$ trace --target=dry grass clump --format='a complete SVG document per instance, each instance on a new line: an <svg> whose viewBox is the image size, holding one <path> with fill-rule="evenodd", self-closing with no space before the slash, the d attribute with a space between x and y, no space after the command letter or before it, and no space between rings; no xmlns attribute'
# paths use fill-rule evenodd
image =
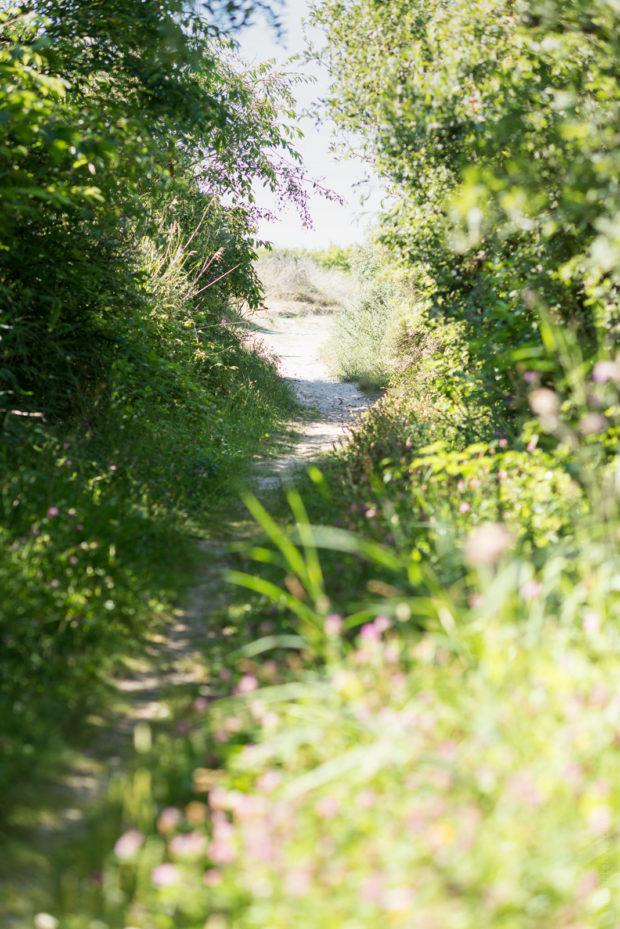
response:
<svg viewBox="0 0 620 929"><path fill-rule="evenodd" d="M352 275L338 268L324 268L307 256L299 256L283 251L274 251L259 258L256 267L257 273L265 289L265 303L268 308L289 316L301 315L319 311L324 313L335 312L343 307L353 297L355 286Z"/></svg>

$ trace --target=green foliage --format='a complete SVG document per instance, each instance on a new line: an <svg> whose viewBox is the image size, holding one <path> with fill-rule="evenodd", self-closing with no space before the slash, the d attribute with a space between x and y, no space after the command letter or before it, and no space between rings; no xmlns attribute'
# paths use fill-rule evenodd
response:
<svg viewBox="0 0 620 929"><path fill-rule="evenodd" d="M243 1L189 6L181 2L77 3L72 0L45 0L34 5L4 3L0 12L0 415L1 496L0 626L5 658L0 676L0 780L6 801L3 817L10 817L9 784L17 788L35 772L32 760L73 732L91 702L101 699L100 678L166 616L191 577L194 557L186 532L211 533L211 519L236 496L236 482L291 404L290 394L269 362L247 347L232 323L237 300L256 307L262 292L253 268L256 240L251 185L256 181L283 188L303 211L302 173L292 143L290 84L263 66L248 72L235 60L230 27L264 5Z"/></svg>
<svg viewBox="0 0 620 929"><path fill-rule="evenodd" d="M259 577L235 577L296 613L307 646L274 632L237 660L232 675L237 696L185 715L186 736L172 745L158 744L126 786L99 888L73 874L74 894L87 891L92 901L70 910L54 909L62 929L83 929L95 913L112 929L138 921L172 919L181 928L276 926L412 924L472 927L486 925L565 926L567 914L600 929L619 917L614 892L617 740L618 622L620 605L613 567L618 557L617 514L607 527L574 517L572 537L559 540L552 530L544 544L550 549L537 573L521 542L494 534L488 521L470 531L489 511L461 514L470 522L444 543L440 531L417 538L408 525L409 550L384 538L376 545L364 534L310 526L296 491L288 495L296 526L285 532L252 500L247 501L274 547L255 547L256 562L280 564L289 583L269 589ZM331 552L355 554L372 580L364 613L349 614L341 601L326 602L321 573ZM489 495L474 484L491 459L474 447L465 455L441 456L436 446L413 466L426 469L428 509L446 502L440 483L462 474L482 504ZM293 663L266 661L261 648L301 647L306 671ZM520 466L520 497L538 506L548 496ZM461 566L450 582L444 572L451 550ZM324 662L319 670L309 664L318 653ZM501 451L507 466L515 453Z"/></svg>
<svg viewBox="0 0 620 929"><path fill-rule="evenodd" d="M581 637L557 631L550 642L531 641L492 623L470 630L481 664L474 670L466 658L452 655L439 640L429 639L412 649L370 640L347 660L333 660L325 685L306 680L286 699L284 688L264 688L251 697L263 706L264 725L245 722L258 743L233 754L228 775L210 790L208 810L198 801L162 812L153 834L126 831L104 873L111 900L124 889L126 922L145 906L153 919L173 912L176 926L192 929L208 924L239 927L343 925L375 926L379 923L475 927L481 925L563 926L567 912L589 926L604 926L617 917L614 884L617 850L611 834L618 800L614 784L617 652L609 653L598 636L590 641L591 659L580 649ZM598 683L601 667L611 688ZM60 926L81 926L77 919Z"/></svg>
<svg viewBox="0 0 620 929"><path fill-rule="evenodd" d="M442 0L412 3L324 0L314 14L329 38L324 52L335 78L331 110L392 186L394 204L382 227L383 251L361 258L362 296L339 320L356 377L379 368L392 390L352 432L351 442L287 498L290 512L278 520L253 498L246 501L262 532L229 575L246 598L231 607L221 637L207 647L209 678L173 734L148 749L149 733L137 732L137 770L112 790L104 830L91 836L87 858L64 870L58 897L48 905L62 929L149 927L192 929L397 926L436 929L608 929L620 921L617 894L618 745L620 500L618 470L620 364L616 354L618 166L618 4ZM272 372L243 349L226 320L227 301L252 283L251 276L217 278L233 268L219 234L247 216L199 194L172 202L179 180L166 178L167 193L141 219L128 212L135 271L130 318L95 311L92 317L114 348L101 401L95 385L84 404L96 424L78 457L44 423L26 452L44 465L28 464L18 440L33 420L11 413L6 428L15 439L5 492L7 588L25 607L8 643L25 697L43 663L54 669L115 630L104 618L107 601L118 603L120 624L134 622L126 575L141 570L140 552L117 558L144 513L156 536L165 516L189 517L194 500L229 486L219 475L247 455L284 399ZM124 60L134 100L154 100L131 42ZM70 507L89 512L99 547L81 547ZM71 496L72 478L54 484L49 459L70 475L69 454L81 463ZM126 459L103 460L114 433ZM193 34L173 18L168 25L180 44ZM177 76L192 100L190 67ZM86 584L71 558L86 561Z"/></svg>
<svg viewBox="0 0 620 929"><path fill-rule="evenodd" d="M353 269L353 265L359 250L359 246L338 246L332 243L327 249L320 249L304 250L304 254L311 258L319 265L328 269L332 268L336 268L346 272L351 272Z"/></svg>
<svg viewBox="0 0 620 929"><path fill-rule="evenodd" d="M393 312L395 297L394 287L390 283L379 278L379 268L369 248L357 252L352 267L357 283L356 296L343 308L336 318L332 339L333 353L338 374L345 380L356 381L364 387L377 389L386 386L389 376L387 357L388 352L384 345L388 322Z"/></svg>
<svg viewBox="0 0 620 929"><path fill-rule="evenodd" d="M245 74L231 58L231 41L214 32L203 14L185 11L182 3L109 4L104 15L87 5L51 1L35 14L9 8L0 46L0 75L4 115L0 125L0 149L12 168L3 175L0 253L0 310L2 314L2 390L4 410L15 406L67 417L85 394L96 392L114 357L108 333L140 306L144 297L138 241L144 235L157 237L157 219L173 203L185 203L185 230L204 211L209 214L209 252L195 259L200 264L220 250L221 294L241 296L256 305L260 295L253 271L252 182L257 179L275 189L282 183L304 209L300 178L290 140L296 132L285 123L293 104L288 85L264 68Z"/></svg>
<svg viewBox="0 0 620 929"><path fill-rule="evenodd" d="M618 51L617 13L609 3L533 4L493 0L379 4L366 0L346 3L328 0L316 5L315 19L327 36L321 52L333 75L331 112L336 122L361 138L367 156L394 188L394 205L382 221L382 239L396 255L418 290L418 298L436 316L458 319L465 325L472 358L494 403L503 400L518 388L520 363L536 368L542 348L535 308L543 303L556 319L576 329L585 347L614 346L617 309L617 249L613 231L619 207L617 185ZM546 369L559 375L560 369L546 358Z"/></svg>

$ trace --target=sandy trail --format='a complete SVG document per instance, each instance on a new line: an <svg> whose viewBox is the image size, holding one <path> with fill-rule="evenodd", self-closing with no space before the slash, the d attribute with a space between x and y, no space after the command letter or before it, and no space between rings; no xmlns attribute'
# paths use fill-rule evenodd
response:
<svg viewBox="0 0 620 929"><path fill-rule="evenodd" d="M280 374L289 381L300 403L314 412L316 418L295 420L286 424L296 436L285 456L258 460L253 478L254 490L258 494L278 487L284 478L345 438L348 426L373 403L354 384L342 383L330 375L323 356L334 317L324 314L312 314L294 317L267 311L253 318L261 329L250 338L254 344L262 346L269 355L276 356ZM125 713L116 735L130 739L136 724L157 722L169 718L170 708L167 695L180 688L190 690L204 680L204 660L201 648L209 631L209 618L228 596L222 577L227 567L226 541L206 540L198 544L204 555L205 572L181 609L177 610L165 632L151 637L144 667L116 681L116 687L125 700Z"/></svg>
<svg viewBox="0 0 620 929"><path fill-rule="evenodd" d="M267 311L254 319L261 327L260 335L254 337L255 342L277 357L279 373L289 381L300 403L316 411L317 418L311 421L301 420L288 424L299 436L290 453L275 460L265 462L257 472L256 481L259 490L277 486L285 475L328 450L345 437L348 426L373 403L353 384L340 382L330 374L323 358L333 318L323 314L290 317Z"/></svg>
<svg viewBox="0 0 620 929"><path fill-rule="evenodd" d="M253 481L256 494L278 487L284 478L298 467L302 467L345 437L348 426L373 403L352 384L342 383L330 374L323 358L333 318L323 314L291 317L268 312L254 318L262 330L250 338L277 359L279 371L291 384L300 403L314 411L317 418L294 420L287 425L297 435L287 454L275 459L267 458L257 462ZM171 715L166 695L180 688L191 689L204 680L204 660L201 648L210 629L209 620L228 595L221 578L228 566L225 540L204 540L198 544L204 556L204 573L182 609L177 610L165 632L151 637L144 667L115 682L118 690L125 699L126 709L117 734L130 738L137 723L162 721Z"/></svg>

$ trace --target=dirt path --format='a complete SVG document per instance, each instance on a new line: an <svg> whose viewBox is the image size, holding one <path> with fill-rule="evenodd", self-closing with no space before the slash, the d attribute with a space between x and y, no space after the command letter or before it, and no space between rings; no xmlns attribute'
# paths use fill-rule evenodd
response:
<svg viewBox="0 0 620 929"><path fill-rule="evenodd" d="M290 317L268 311L255 319L261 330L252 340L278 359L279 371L291 384L299 401L316 416L287 423L296 438L287 454L275 459L264 459L257 464L253 489L259 496L279 485L284 477L330 448L345 437L348 425L371 405L372 401L352 384L340 382L329 373L324 356L333 317L321 314ZM130 733L138 722L154 722L170 717L167 696L181 688L189 689L200 684L204 674L202 644L211 631L209 618L226 599L221 577L228 566L225 542L206 541L200 543L205 565L203 576L164 634L154 638L149 650L156 659L155 667L148 661L146 668L116 682L125 699L126 716L123 722L124 731Z"/></svg>
<svg viewBox="0 0 620 929"><path fill-rule="evenodd" d="M353 384L340 382L329 373L324 357L332 321L330 315L312 314L304 316L286 316L267 311L255 319L262 329L255 341L263 344L267 351L278 358L280 372L291 384L300 403L316 411L317 418L310 421L300 420L289 424L300 437L289 453L275 460L265 462L257 471L257 486L259 491L277 486L283 476L329 449L346 435L347 426L371 405L372 401Z"/></svg>
<svg viewBox="0 0 620 929"><path fill-rule="evenodd" d="M257 463L253 489L259 496L279 486L283 478L344 439L349 425L372 404L371 399L352 384L340 382L330 374L324 357L333 319L330 315L316 314L289 316L267 310L253 319L260 329L250 338L277 359L279 371L290 383L300 403L309 408L310 416L286 424L296 437L286 454L275 459L265 459ZM202 646L209 631L209 617L226 598L221 578L227 567L226 543L210 541L200 543L205 565L205 573L163 636L155 637L149 648L156 661L116 683L125 698L126 713L122 728L129 734L138 722L154 722L170 717L168 696L183 687L189 689L200 684L204 672Z"/></svg>

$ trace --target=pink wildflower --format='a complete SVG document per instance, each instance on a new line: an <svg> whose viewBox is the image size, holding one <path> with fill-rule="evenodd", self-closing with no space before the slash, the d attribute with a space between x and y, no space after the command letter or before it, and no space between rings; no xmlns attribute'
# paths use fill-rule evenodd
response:
<svg viewBox="0 0 620 929"><path fill-rule="evenodd" d="M333 818L340 811L340 803L335 797L325 796L317 803L316 810L318 815L324 818Z"/></svg>
<svg viewBox="0 0 620 929"><path fill-rule="evenodd" d="M340 615L336 614L331 614L326 617L324 626L326 634L332 636L338 635L342 629L342 619Z"/></svg>
<svg viewBox="0 0 620 929"><path fill-rule="evenodd" d="M376 642L380 640L381 634L380 630L372 623L369 623L362 626L360 633L360 638L367 642Z"/></svg>
<svg viewBox="0 0 620 929"><path fill-rule="evenodd" d="M173 832L181 820L181 813L176 807L166 807L160 814L157 821L157 827L159 832L164 835Z"/></svg>
<svg viewBox="0 0 620 929"><path fill-rule="evenodd" d="M369 809L375 805L377 798L377 796L375 792L369 789L362 789L357 795L357 803L360 808Z"/></svg>
<svg viewBox="0 0 620 929"><path fill-rule="evenodd" d="M153 868L151 875L151 882L156 887L162 887L171 886L179 882L180 873L175 865L168 863L162 863Z"/></svg>
<svg viewBox="0 0 620 929"><path fill-rule="evenodd" d="M222 882L222 876L219 870L214 868L212 868L205 871L204 876L204 883L209 887L214 887L219 886Z"/></svg>
<svg viewBox="0 0 620 929"><path fill-rule="evenodd" d="M595 383L605 383L612 380L620 384L620 364L617 362L603 360L596 363L592 372L592 378Z"/></svg>
<svg viewBox="0 0 620 929"><path fill-rule="evenodd" d="M50 518L54 518L58 516L59 514L59 510L56 506L52 506L48 508L47 515Z"/></svg>
<svg viewBox="0 0 620 929"><path fill-rule="evenodd" d="M144 840L144 836L142 832L136 829L132 829L127 832L118 839L114 847L114 851L117 857L122 860L128 860L133 858L142 845Z"/></svg>
<svg viewBox="0 0 620 929"><path fill-rule="evenodd" d="M251 674L244 674L241 678L236 689L236 693L241 694L246 694L252 692L258 688L258 681L255 675Z"/></svg>
<svg viewBox="0 0 620 929"><path fill-rule="evenodd" d="M600 618L597 613L590 611L585 614L583 621L583 628L585 633L589 635L596 635L600 630Z"/></svg>
<svg viewBox="0 0 620 929"><path fill-rule="evenodd" d="M170 850L173 855L181 857L196 857L204 853L206 849L206 841L205 836L197 832L192 832L188 833L175 835L170 842Z"/></svg>
<svg viewBox="0 0 620 929"><path fill-rule="evenodd" d="M521 594L525 600L532 600L539 596L543 587L538 580L532 579L524 584L521 589Z"/></svg>
<svg viewBox="0 0 620 929"><path fill-rule="evenodd" d="M226 864L234 861L235 855L235 851L231 842L225 838L221 838L213 840L209 847L209 857L215 862L219 864Z"/></svg>

